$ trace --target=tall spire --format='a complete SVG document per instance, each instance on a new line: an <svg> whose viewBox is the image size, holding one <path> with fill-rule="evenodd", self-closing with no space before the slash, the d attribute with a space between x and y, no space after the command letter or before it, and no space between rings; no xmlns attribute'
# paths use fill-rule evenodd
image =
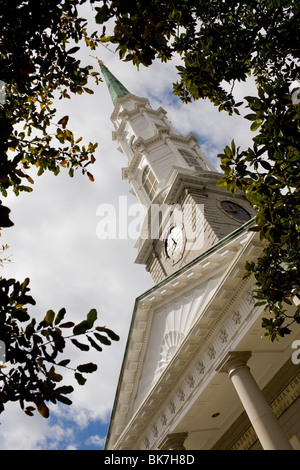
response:
<svg viewBox="0 0 300 470"><path fill-rule="evenodd" d="M118 98L122 97L130 93L124 86L108 69L103 63L101 63L100 68L102 72L109 91L112 100L114 105Z"/></svg>

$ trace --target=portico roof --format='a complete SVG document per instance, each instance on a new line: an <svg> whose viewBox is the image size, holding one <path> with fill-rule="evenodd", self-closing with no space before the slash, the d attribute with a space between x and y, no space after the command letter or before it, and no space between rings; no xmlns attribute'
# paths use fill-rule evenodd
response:
<svg viewBox="0 0 300 470"><path fill-rule="evenodd" d="M146 441L152 449L158 446L155 435L156 431L161 425L161 419L165 420L164 427L157 434L159 440L169 433L189 432L190 449L196 441L199 449L211 448L241 414L243 409L226 374L217 373L217 366L228 351L239 350L249 350L253 352L250 363L260 387L265 386L288 359L293 335L277 344L272 343L266 338L262 340L261 319L262 307L256 307L252 295L253 279L243 279L245 262L256 259L264 248L257 233L248 231L254 220L251 220L146 292L136 300L107 439L106 448L133 449L143 440L142 449ZM189 316L195 316L195 320L188 329L178 348L165 366L157 369L150 384L141 387L153 369L147 358L147 351L155 346L155 316L173 304L184 310L182 299L187 299L186 306L196 289L214 276L219 276L216 288L197 307L197 312L190 307ZM221 416L215 422L212 415ZM148 442L151 433L152 442Z"/></svg>

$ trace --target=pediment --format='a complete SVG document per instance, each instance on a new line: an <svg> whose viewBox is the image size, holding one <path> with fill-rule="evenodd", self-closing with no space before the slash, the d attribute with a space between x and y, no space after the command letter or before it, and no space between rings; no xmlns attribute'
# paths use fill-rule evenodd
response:
<svg viewBox="0 0 300 470"><path fill-rule="evenodd" d="M137 409L153 385L157 380L173 357L179 347L187 336L193 325L197 320L214 294L228 266L228 262L215 272L210 274L209 278L173 299L172 298L164 305L154 311L150 334L148 340L138 386L137 396L135 400L134 409Z"/></svg>
<svg viewBox="0 0 300 470"><path fill-rule="evenodd" d="M130 421L134 420L136 416L143 417L142 409L150 399L155 390L159 390L160 400L163 400L162 390L168 390L168 374L181 373L176 371L176 362L180 356L180 363L183 365L182 356L192 357L203 342L207 340L213 332L217 323L231 303L238 297L246 284L243 280L245 261L257 257L262 250L262 246L255 233L247 231L250 222L229 236L217 243L204 253L139 297L136 301L116 397L110 429L110 440L115 443Z"/></svg>

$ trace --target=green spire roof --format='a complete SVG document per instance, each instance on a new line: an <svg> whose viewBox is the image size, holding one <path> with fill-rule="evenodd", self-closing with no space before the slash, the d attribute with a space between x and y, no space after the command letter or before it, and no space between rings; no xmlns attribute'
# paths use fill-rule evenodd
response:
<svg viewBox="0 0 300 470"><path fill-rule="evenodd" d="M114 105L118 98L122 97L130 93L123 85L108 69L105 65L101 64L100 68L102 72L110 94L112 100Z"/></svg>

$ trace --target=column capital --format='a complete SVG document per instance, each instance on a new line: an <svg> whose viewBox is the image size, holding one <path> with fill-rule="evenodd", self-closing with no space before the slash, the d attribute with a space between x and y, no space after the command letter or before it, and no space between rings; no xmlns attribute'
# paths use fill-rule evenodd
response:
<svg viewBox="0 0 300 470"><path fill-rule="evenodd" d="M229 374L229 376L235 370L241 367L246 367L246 365L252 354L251 351L230 351L223 357L217 366L216 369L217 372L224 372Z"/></svg>
<svg viewBox="0 0 300 470"><path fill-rule="evenodd" d="M168 434L162 442L159 447L159 450L185 450L184 443L184 442L188 436L188 432L184 432L182 433L178 433Z"/></svg>

